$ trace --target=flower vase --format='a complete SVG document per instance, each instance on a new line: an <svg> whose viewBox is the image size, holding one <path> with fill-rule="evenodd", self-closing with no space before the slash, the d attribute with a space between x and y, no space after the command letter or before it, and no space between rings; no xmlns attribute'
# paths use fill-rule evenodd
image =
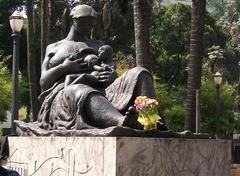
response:
<svg viewBox="0 0 240 176"><path fill-rule="evenodd" d="M157 129L157 124L155 122L154 124L150 124L144 125L144 130L148 130Z"/></svg>

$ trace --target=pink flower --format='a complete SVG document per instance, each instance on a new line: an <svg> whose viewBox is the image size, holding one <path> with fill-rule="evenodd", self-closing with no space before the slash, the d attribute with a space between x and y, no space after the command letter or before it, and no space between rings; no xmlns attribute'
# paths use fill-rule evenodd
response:
<svg viewBox="0 0 240 176"><path fill-rule="evenodd" d="M143 110L146 106L145 103L139 103L141 104L137 104L136 107L137 111Z"/></svg>

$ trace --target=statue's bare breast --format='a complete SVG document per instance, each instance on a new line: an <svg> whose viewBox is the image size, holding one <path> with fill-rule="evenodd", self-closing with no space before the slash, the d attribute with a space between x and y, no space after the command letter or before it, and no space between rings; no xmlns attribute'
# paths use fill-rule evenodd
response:
<svg viewBox="0 0 240 176"><path fill-rule="evenodd" d="M52 45L48 54L48 57L50 57L49 64L49 68L52 68L64 62L64 60L70 56L79 52L79 50L84 48L91 47L96 49L97 51L100 46L100 42L99 44L95 42L80 42L68 41L65 40L58 42Z"/></svg>

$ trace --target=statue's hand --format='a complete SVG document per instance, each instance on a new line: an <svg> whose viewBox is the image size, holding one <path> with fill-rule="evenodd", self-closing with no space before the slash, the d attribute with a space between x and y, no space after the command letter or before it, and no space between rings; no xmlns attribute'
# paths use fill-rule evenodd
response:
<svg viewBox="0 0 240 176"><path fill-rule="evenodd" d="M88 69L88 64L82 60L84 59L82 58L80 58L75 60L75 57L73 56L69 56L71 57L66 58L64 62L63 61L63 65L67 71L67 73L83 73L87 71Z"/></svg>
<svg viewBox="0 0 240 176"><path fill-rule="evenodd" d="M99 73L99 78L98 79L100 83L103 83L109 85L116 79L116 75L115 71L103 71Z"/></svg>

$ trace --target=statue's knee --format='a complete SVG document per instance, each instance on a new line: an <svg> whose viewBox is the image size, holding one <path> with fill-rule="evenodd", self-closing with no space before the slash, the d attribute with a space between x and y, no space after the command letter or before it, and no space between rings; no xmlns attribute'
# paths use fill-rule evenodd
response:
<svg viewBox="0 0 240 176"><path fill-rule="evenodd" d="M138 79L145 82L146 81L150 81L148 80L152 81L153 80L152 76L149 72L145 71L143 71L139 74L139 78Z"/></svg>

